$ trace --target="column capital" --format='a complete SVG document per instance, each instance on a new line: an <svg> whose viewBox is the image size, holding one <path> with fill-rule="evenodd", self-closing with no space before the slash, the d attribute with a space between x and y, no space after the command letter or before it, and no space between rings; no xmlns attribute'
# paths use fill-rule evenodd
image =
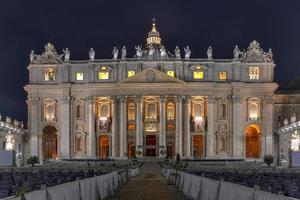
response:
<svg viewBox="0 0 300 200"><path fill-rule="evenodd" d="M165 95L161 95L160 98L160 103L166 103L167 99Z"/></svg>
<svg viewBox="0 0 300 200"><path fill-rule="evenodd" d="M116 96L112 96L110 97L112 104L116 104L117 102L117 97Z"/></svg>
<svg viewBox="0 0 300 200"><path fill-rule="evenodd" d="M266 104L273 104L275 100L274 99L272 96L265 96L263 100Z"/></svg>
<svg viewBox="0 0 300 200"><path fill-rule="evenodd" d="M85 100L89 103L87 104L94 104L95 100L95 97L93 96L89 96L85 98L87 99Z"/></svg>
<svg viewBox="0 0 300 200"><path fill-rule="evenodd" d="M127 101L127 96L118 96L118 101L119 99L120 103L126 103Z"/></svg>
<svg viewBox="0 0 300 200"><path fill-rule="evenodd" d="M40 98L38 97L30 97L28 98L31 103L35 105L36 105L40 102Z"/></svg>
<svg viewBox="0 0 300 200"><path fill-rule="evenodd" d="M64 96L60 98L60 100L63 104L67 104L71 102L74 98L69 96Z"/></svg>
<svg viewBox="0 0 300 200"><path fill-rule="evenodd" d="M184 102L187 104L191 103L191 96L188 95L184 97Z"/></svg>
<svg viewBox="0 0 300 200"><path fill-rule="evenodd" d="M175 102L177 103L181 103L182 101L182 96L178 95L176 95L175 98Z"/></svg>
<svg viewBox="0 0 300 200"><path fill-rule="evenodd" d="M230 102L239 104L242 103L243 99L244 99L243 96L237 95L230 95L232 96L228 96L228 98Z"/></svg>
<svg viewBox="0 0 300 200"><path fill-rule="evenodd" d="M142 96L140 95L138 95L134 98L136 99L136 103L141 103L142 101Z"/></svg>
<svg viewBox="0 0 300 200"><path fill-rule="evenodd" d="M207 97L207 101L209 104L213 104L216 103L216 99L217 100L216 96L209 96Z"/></svg>

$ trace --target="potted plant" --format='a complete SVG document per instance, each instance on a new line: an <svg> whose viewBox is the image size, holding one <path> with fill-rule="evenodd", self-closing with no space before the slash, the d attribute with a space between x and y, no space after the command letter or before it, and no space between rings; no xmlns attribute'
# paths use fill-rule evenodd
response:
<svg viewBox="0 0 300 200"><path fill-rule="evenodd" d="M270 166L274 161L274 159L273 155L265 155L264 157L264 161L268 166L269 168Z"/></svg>

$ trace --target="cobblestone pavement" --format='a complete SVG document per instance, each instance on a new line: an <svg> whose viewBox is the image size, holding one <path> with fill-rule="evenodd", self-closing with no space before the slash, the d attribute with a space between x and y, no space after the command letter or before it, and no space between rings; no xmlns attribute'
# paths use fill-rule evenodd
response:
<svg viewBox="0 0 300 200"><path fill-rule="evenodd" d="M174 185L169 185L167 181L161 174L161 169L156 163L152 162L146 162L140 169L140 174L117 192L117 193L107 199L108 200L116 200L120 199L125 200L185 200L186 198L178 191Z"/></svg>

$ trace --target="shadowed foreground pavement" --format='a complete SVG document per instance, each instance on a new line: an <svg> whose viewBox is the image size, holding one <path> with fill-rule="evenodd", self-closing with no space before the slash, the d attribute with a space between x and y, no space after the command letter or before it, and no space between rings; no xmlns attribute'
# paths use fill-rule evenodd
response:
<svg viewBox="0 0 300 200"><path fill-rule="evenodd" d="M119 199L126 200L186 200L182 193L178 192L174 185L168 185L167 181L161 174L161 169L156 163L150 162L146 162L140 169L140 174L117 192L111 197L107 198L107 200L115 200Z"/></svg>

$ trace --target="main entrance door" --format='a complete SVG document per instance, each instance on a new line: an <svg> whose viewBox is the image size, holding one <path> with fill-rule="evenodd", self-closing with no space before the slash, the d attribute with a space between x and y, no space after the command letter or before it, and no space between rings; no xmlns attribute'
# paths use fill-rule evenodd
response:
<svg viewBox="0 0 300 200"><path fill-rule="evenodd" d="M259 131L259 127L258 127L255 125L251 125L247 127L245 131L246 137L246 157L249 158L258 158L260 157L261 141L261 134Z"/></svg>
<svg viewBox="0 0 300 200"><path fill-rule="evenodd" d="M43 159L46 160L57 159L57 137L56 133L57 131L55 127L51 126L46 126L43 130L43 135L42 139L43 147Z"/></svg>
<svg viewBox="0 0 300 200"><path fill-rule="evenodd" d="M148 156L152 157L156 156L156 135L146 135L146 156Z"/></svg>
<svg viewBox="0 0 300 200"><path fill-rule="evenodd" d="M100 136L99 139L99 158L102 159L107 159L109 156L109 136Z"/></svg>
<svg viewBox="0 0 300 200"><path fill-rule="evenodd" d="M203 136L201 135L194 135L193 138L193 148L194 158L196 159L200 159L203 155Z"/></svg>

